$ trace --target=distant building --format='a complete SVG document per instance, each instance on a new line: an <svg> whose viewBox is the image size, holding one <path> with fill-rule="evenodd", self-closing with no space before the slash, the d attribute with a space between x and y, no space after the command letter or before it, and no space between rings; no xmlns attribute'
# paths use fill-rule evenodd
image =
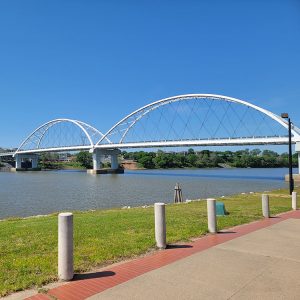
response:
<svg viewBox="0 0 300 300"><path fill-rule="evenodd" d="M58 161L63 162L70 162L72 160L72 156L70 154L66 153L59 153L58 156Z"/></svg>
<svg viewBox="0 0 300 300"><path fill-rule="evenodd" d="M121 160L120 166L124 168L124 169L133 170L134 170L138 169L137 162L133 160L123 160L122 162Z"/></svg>

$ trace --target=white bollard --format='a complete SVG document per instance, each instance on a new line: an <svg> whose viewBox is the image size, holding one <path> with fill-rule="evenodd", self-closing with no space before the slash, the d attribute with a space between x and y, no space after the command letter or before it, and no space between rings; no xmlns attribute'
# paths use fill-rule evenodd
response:
<svg viewBox="0 0 300 300"><path fill-rule="evenodd" d="M292 208L293 210L297 210L297 192L292 192Z"/></svg>
<svg viewBox="0 0 300 300"><path fill-rule="evenodd" d="M216 200L212 198L208 198L207 201L207 209L208 225L208 229L210 233L217 233L217 227L216 210Z"/></svg>
<svg viewBox="0 0 300 300"><path fill-rule="evenodd" d="M165 204L163 203L156 203L154 204L155 224L155 238L157 247L161 249L165 249L166 247L166 228L165 209Z"/></svg>
<svg viewBox="0 0 300 300"><path fill-rule="evenodd" d="M68 281L72 279L74 275L73 264L73 213L60 213L58 217L58 275L59 279L64 281Z"/></svg>
<svg viewBox="0 0 300 300"><path fill-rule="evenodd" d="M269 218L270 217L269 202L269 195L266 194L262 194L262 211L263 215L265 218Z"/></svg>

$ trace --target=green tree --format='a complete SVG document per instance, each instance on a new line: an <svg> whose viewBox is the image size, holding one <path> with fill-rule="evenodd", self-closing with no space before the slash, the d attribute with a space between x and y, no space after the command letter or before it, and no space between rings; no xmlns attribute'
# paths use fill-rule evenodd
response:
<svg viewBox="0 0 300 300"><path fill-rule="evenodd" d="M280 155L276 152L271 150L265 150L262 152L262 156L275 157L279 156Z"/></svg>
<svg viewBox="0 0 300 300"><path fill-rule="evenodd" d="M189 148L188 150L188 154L195 154L194 149L193 148Z"/></svg>
<svg viewBox="0 0 300 300"><path fill-rule="evenodd" d="M76 156L76 161L80 163L83 167L88 168L86 169L92 168L92 154L88 152L83 151L79 152Z"/></svg>
<svg viewBox="0 0 300 300"><path fill-rule="evenodd" d="M261 154L261 150L259 149L254 149L250 151L250 155L253 156L257 156Z"/></svg>
<svg viewBox="0 0 300 300"><path fill-rule="evenodd" d="M148 153L147 155L143 155L138 159L138 163L140 163L144 168L151 169L155 168L155 163L153 162L153 158L151 154Z"/></svg>

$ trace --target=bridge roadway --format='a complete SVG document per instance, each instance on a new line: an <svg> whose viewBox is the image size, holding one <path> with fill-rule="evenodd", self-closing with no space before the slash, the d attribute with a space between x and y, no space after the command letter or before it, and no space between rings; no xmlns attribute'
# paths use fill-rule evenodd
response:
<svg viewBox="0 0 300 300"><path fill-rule="evenodd" d="M253 138L233 138L229 139L193 140L165 141L150 141L144 142L122 143L115 143L94 145L92 148L90 145L63 147L42 148L27 150L19 150L17 154L35 154L48 152L87 151L93 152L95 148L96 149L120 149L143 148L149 148L172 147L180 147L203 146L223 146L262 145L281 145L288 144L288 137L258 137ZM7 152L3 153L0 153L0 156L13 156L17 153L13 152ZM292 137L292 143L295 144L299 141L295 141Z"/></svg>
<svg viewBox="0 0 300 300"><path fill-rule="evenodd" d="M21 159L28 158L32 160L33 169L37 167L37 155L41 153L54 152L88 151L93 154L93 169L95 172L101 168L101 155L111 155L112 169L115 170L118 168L118 161L117 157L121 149L148 148L173 147L211 146L221 146L262 145L281 145L288 144L288 137L256 137L254 138L240 138L222 139L200 140L163 141L153 141L134 143L114 143L94 145L92 148L90 145L86 146L55 147L49 148L43 148L27 150L22 150L17 152L8 152L0 153L0 157L16 156L17 168L20 168L21 164L21 160L18 163L18 157ZM295 149L298 154L299 172L300 174L300 142L292 137L292 143L296 145Z"/></svg>

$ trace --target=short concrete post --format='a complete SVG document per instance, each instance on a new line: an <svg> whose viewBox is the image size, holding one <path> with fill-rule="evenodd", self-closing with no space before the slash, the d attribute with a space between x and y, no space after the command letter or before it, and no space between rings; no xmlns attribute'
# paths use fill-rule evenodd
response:
<svg viewBox="0 0 300 300"><path fill-rule="evenodd" d="M155 238L157 247L161 249L165 249L166 247L166 228L165 209L165 204L163 203L156 203L154 204L155 224Z"/></svg>
<svg viewBox="0 0 300 300"><path fill-rule="evenodd" d="M292 208L293 210L297 210L297 192L292 192Z"/></svg>
<svg viewBox="0 0 300 300"><path fill-rule="evenodd" d="M208 198L207 201L207 211L208 225L208 229L210 233L217 233L217 227L216 210L216 200L212 198Z"/></svg>
<svg viewBox="0 0 300 300"><path fill-rule="evenodd" d="M269 218L270 217L269 202L269 195L263 194L262 195L262 211L263 215L265 218Z"/></svg>
<svg viewBox="0 0 300 300"><path fill-rule="evenodd" d="M68 281L72 279L74 275L73 264L73 213L60 213L58 217L58 275L59 279L64 281Z"/></svg>

